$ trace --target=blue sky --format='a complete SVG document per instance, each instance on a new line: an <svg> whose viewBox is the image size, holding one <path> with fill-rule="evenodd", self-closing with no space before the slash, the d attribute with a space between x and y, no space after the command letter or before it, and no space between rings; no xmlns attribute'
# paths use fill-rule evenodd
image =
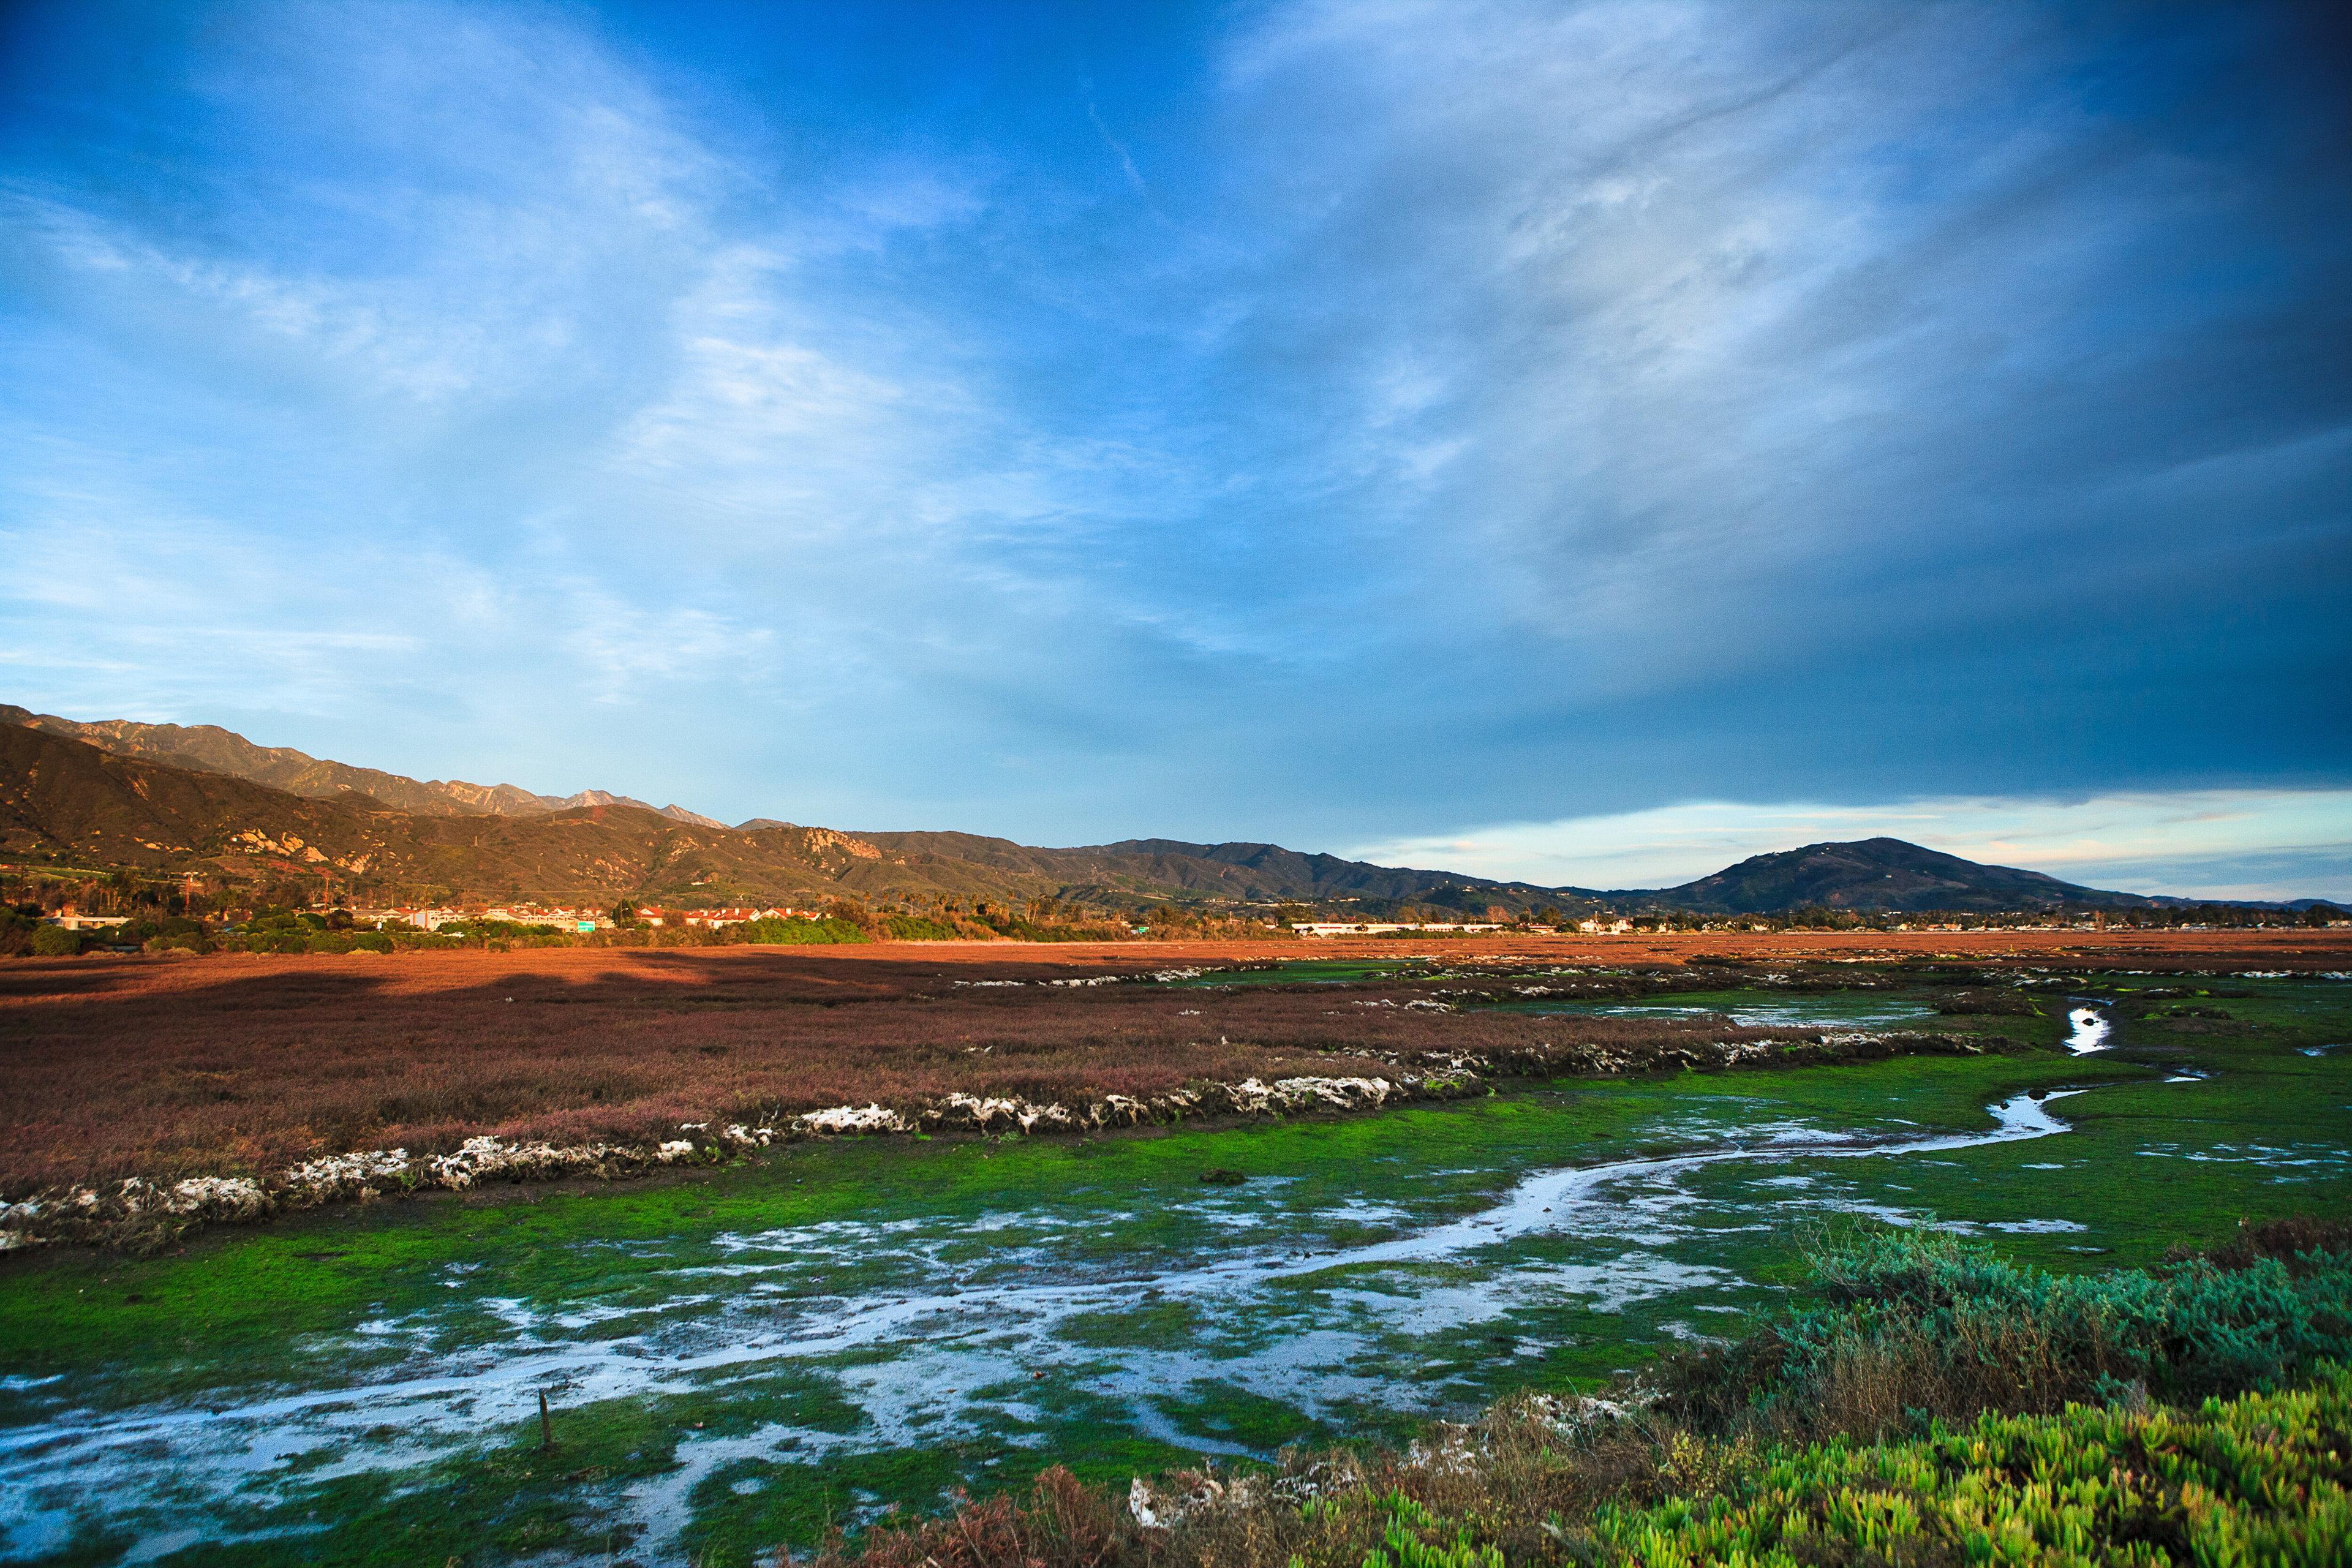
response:
<svg viewBox="0 0 2352 1568"><path fill-rule="evenodd" d="M2332 8L1697 4L1524 5L1110 6L15 5L0 32L0 697L67 715L205 721L364 765L842 826L953 827L1062 844L1139 835L1248 839L1611 886L1680 879L1752 848L1880 830L2115 885L2241 893L2352 893L2352 67Z"/></svg>

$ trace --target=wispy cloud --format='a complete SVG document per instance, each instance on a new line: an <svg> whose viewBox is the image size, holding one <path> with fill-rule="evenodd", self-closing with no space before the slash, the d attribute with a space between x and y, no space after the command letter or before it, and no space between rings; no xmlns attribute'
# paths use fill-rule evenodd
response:
<svg viewBox="0 0 2352 1568"><path fill-rule="evenodd" d="M1149 188L1129 149L1111 131L1102 117L1095 98L1091 82L1082 84L1088 120L1108 149L1111 152L1128 183L1139 195L1150 197Z"/></svg>
<svg viewBox="0 0 2352 1568"><path fill-rule="evenodd" d="M55 7L0 114L0 520L22 568L0 599L18 700L83 713L265 714L289 743L419 748L354 761L680 798L719 815L961 825L1067 842L1142 832L1409 844L1456 823L1611 817L1668 800L2044 799L2345 784L2352 732L2326 721L2352 669L2344 476L2352 470L2352 176L2315 131L2342 118L2292 12L1498 3L1261 5L1016 48L911 28L885 81L838 36L779 18L730 29L528 5L255 5L149 21L140 52L112 47L129 14ZM100 605L142 622L102 643L63 634Z"/></svg>

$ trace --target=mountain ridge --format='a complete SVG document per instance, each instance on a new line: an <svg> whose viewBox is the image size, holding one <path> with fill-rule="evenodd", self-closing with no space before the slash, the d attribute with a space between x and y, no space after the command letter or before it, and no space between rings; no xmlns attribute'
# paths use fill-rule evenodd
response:
<svg viewBox="0 0 2352 1568"><path fill-rule="evenodd" d="M1158 903L1357 905L1368 919L1419 905L1449 919L1616 909L1738 916L1813 907L1864 913L2155 908L2190 900L2096 889L2020 868L1989 866L1891 837L1822 843L1757 856L1675 888L1599 890L1388 866L1248 840L1207 844L1156 837L1059 848L956 831L845 831L759 816L732 826L675 805L662 807L596 789L555 798L512 786L418 780L263 746L220 727L68 721L0 703L0 847L21 853L72 853L153 872L206 863L239 875L313 873L488 899L770 900L844 896L924 900L1053 900L1139 910Z"/></svg>
<svg viewBox="0 0 2352 1568"><path fill-rule="evenodd" d="M657 808L643 801L592 788L565 797L540 795L508 783L486 785L457 780L424 780L315 757L293 748L263 746L235 731L213 725L186 726L121 720L76 721L0 703L0 721L98 745L100 750L249 780L313 799L334 799L348 792L367 795L393 808L422 815L530 815L597 805L626 805L713 828L727 826L676 805Z"/></svg>
<svg viewBox="0 0 2352 1568"><path fill-rule="evenodd" d="M986 865L1059 879L1068 889L1148 896L1180 892L1247 902L1321 902L1344 900L1444 901L1484 913L1481 894L1512 904L1589 904L1589 894L1523 882L1503 882L1461 873L1384 867L1257 843L1197 844L1170 839L1130 839L1105 845L1051 847L955 832L860 831L856 836L873 844L900 849L923 848Z"/></svg>
<svg viewBox="0 0 2352 1568"><path fill-rule="evenodd" d="M239 879L320 879L320 884L424 899L610 903L623 897L694 903L826 898L1043 896L1053 889L1038 882L1024 889L949 864L889 858L827 829L784 826L749 832L705 827L633 805L598 805L527 815L399 813L363 795L319 800L226 774L106 752L86 742L23 726L0 726L0 851L169 875L212 871Z"/></svg>

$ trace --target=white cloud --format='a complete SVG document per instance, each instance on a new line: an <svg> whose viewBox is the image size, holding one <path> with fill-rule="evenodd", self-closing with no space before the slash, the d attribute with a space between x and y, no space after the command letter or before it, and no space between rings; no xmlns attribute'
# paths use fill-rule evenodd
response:
<svg viewBox="0 0 2352 1568"><path fill-rule="evenodd" d="M2165 498L2109 489L2132 546L2025 493L2005 459L2062 424L2025 370L2095 366L2092 405L2175 323L2070 339L2087 297L2213 229L2149 222L2179 171L2147 161L2121 195L2046 166L2084 131L2073 98L2033 74L2087 67L2024 11L1612 3L1569 7L1463 3L1242 6L1205 31L1223 63L1169 90L1071 102L1066 68L1040 67L1054 95L924 116L824 84L754 101L735 71L563 9L364 4L233 8L89 97L139 130L15 141L0 177L0 519L28 581L1 610L31 698L91 717L169 703L193 720L270 702L331 710L371 737L418 712L445 727L406 767L492 767L446 749L565 745L580 766L719 766L678 734L744 736L739 775L819 774L860 818L921 809L1045 838L1165 831L1322 837L1718 793L1987 788L2243 771L2188 722L2219 705L2180 693L2217 643L2319 669L2273 599L2229 571L2293 505L2240 506L2193 562L2151 530ZM2280 635L2215 637L2161 592L2183 581ZM2221 517L2256 480L2218 461L2189 514ZM2188 354L2177 376L2235 405L2278 376L2204 374ZM1956 743L1937 702L1959 689L1994 743ZM2334 460L2317 448L2261 480L2284 492ZM1968 418L1977 404L2033 410L2024 432ZM1980 636L1983 605L2045 598Z"/></svg>
<svg viewBox="0 0 2352 1568"><path fill-rule="evenodd" d="M234 699L250 667L206 658L250 621L304 676L278 690L350 693L378 679L361 648L318 626L340 603L360 604L424 650L398 679L473 688L497 649L563 648L591 701L743 668L788 641L804 670L847 662L824 649L891 646L877 631L924 611L939 622L902 635L965 645L1044 640L1055 596L991 547L1080 513L1071 482L1102 468L1099 454L1027 428L964 379L979 353L913 302L845 289L836 263L865 271L894 236L966 224L984 208L985 161L882 153L791 181L706 144L687 115L593 37L551 13L366 6L270 8L237 19L236 45L199 65L230 143L331 143L341 159L264 166L250 190L189 185L163 206L52 180L0 186L22 264L39 269L58 318L121 344L152 374L231 388L220 441L247 455L199 472L142 429L94 439L89 421L20 426L28 458L0 489L0 517L20 553L16 634L46 638L35 600L76 593L138 610L157 638L205 631L166 679L195 712ZM545 680L534 657L500 667L502 680ZM58 500L92 473L85 506Z"/></svg>
<svg viewBox="0 0 2352 1568"><path fill-rule="evenodd" d="M1374 479L1352 501L1360 515L1396 503L1440 525L1400 530L1396 555L1426 554L1419 607L1499 619L1539 641L1565 700L1597 702L1662 691L1916 632L1918 607L1877 625L1875 598L1916 574L1919 559L2013 547L2062 550L2043 498L1988 505L2039 439L2009 429L2021 405L2054 418L2046 380L2070 375L2081 325L2109 307L2115 268L2200 178L2183 161L2155 159L2102 185L2095 116L2037 80L2063 68L2067 40L2043 16L2004 7L1748 6L1622 0L1567 7L1465 4L1276 6L1230 45L1226 80L1241 123L1276 128L1291 168L1264 181L1269 253L1309 267L1286 282L1295 310L1254 318L1262 335L1335 316L1359 331L1326 348L1312 395L1342 409L1365 438L1325 456ZM2033 589L2012 575L1928 606L1940 621ZM2209 301L2187 301L2147 342L2195 328ZM1434 361L1445 375L1400 377L1398 367ZM1997 111L2034 93L2033 114Z"/></svg>

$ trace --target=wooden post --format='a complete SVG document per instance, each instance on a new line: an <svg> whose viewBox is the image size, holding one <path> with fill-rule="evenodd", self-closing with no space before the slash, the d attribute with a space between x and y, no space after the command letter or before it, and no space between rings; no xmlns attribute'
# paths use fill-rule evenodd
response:
<svg viewBox="0 0 2352 1568"><path fill-rule="evenodd" d="M545 1390L541 1389L538 1393L542 1437L541 1451L551 1450L553 1444L548 1399Z"/></svg>

